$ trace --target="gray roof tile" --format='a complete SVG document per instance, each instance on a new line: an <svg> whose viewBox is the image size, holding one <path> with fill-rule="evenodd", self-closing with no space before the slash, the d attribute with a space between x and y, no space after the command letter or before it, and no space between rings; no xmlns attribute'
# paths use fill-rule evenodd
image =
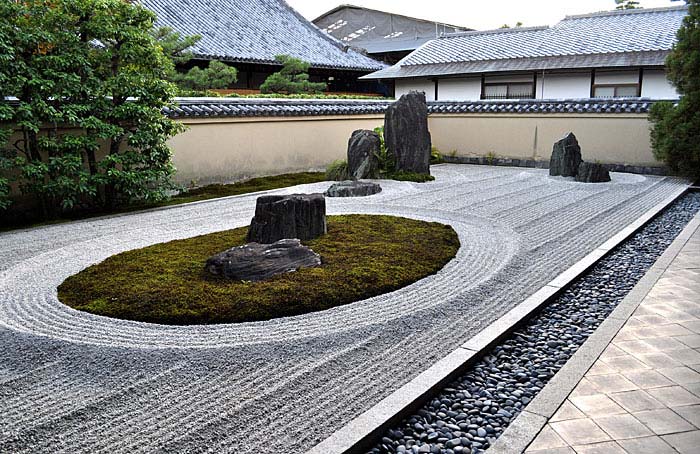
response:
<svg viewBox="0 0 700 454"><path fill-rule="evenodd" d="M281 0L139 0L143 5L158 14L157 25L170 27L186 35L202 35L202 40L193 47L194 54L202 58L267 64L275 63L274 55L287 54L311 63L313 67L371 71L382 69L385 65L346 47L334 38L325 34Z"/></svg>
<svg viewBox="0 0 700 454"><path fill-rule="evenodd" d="M165 110L166 114L173 118L224 117L274 117L348 115L383 114L392 101L376 100L318 100L223 98L180 98L175 108ZM429 113L434 114L465 113L642 113L647 113L650 107L656 100L645 98L623 98L617 99L594 99L546 100L463 101L440 101L428 103Z"/></svg>
<svg viewBox="0 0 700 454"><path fill-rule="evenodd" d="M461 65L461 73L530 69L572 68L590 66L626 66L631 55L657 58L651 64L663 64L663 57L669 52L676 40L676 33L687 13L687 6L618 11L567 17L553 27L537 27L469 32L447 35L429 42L422 46L392 67L373 74L366 78L416 77L420 75L435 75L450 74ZM444 71L450 65L454 67L452 71Z"/></svg>

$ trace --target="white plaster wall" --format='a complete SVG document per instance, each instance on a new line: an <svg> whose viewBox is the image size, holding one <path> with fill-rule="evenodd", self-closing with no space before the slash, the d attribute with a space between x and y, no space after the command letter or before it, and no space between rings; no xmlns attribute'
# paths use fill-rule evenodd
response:
<svg viewBox="0 0 700 454"><path fill-rule="evenodd" d="M675 88L668 79L664 70L645 70L643 75L642 92L642 97L648 97L654 99L674 99L679 98L679 95Z"/></svg>
<svg viewBox="0 0 700 454"><path fill-rule="evenodd" d="M481 93L481 80L480 76L475 78L445 79L439 79L438 96L438 100L443 101L475 101L480 99Z"/></svg>
<svg viewBox="0 0 700 454"><path fill-rule="evenodd" d="M639 81L639 72L637 69L632 71L597 71L595 77L595 84L637 84Z"/></svg>
<svg viewBox="0 0 700 454"><path fill-rule="evenodd" d="M395 82L395 96L397 100L402 95L413 91L424 92L426 96L427 101L435 101L435 86L433 80L423 79L406 79L408 80L397 79Z"/></svg>
<svg viewBox="0 0 700 454"><path fill-rule="evenodd" d="M533 81L533 76L530 72L529 74L518 74L498 76L489 76L485 77L485 83L516 83L523 82L525 83Z"/></svg>
<svg viewBox="0 0 700 454"><path fill-rule="evenodd" d="M544 76L540 73L538 76L538 83L537 98L542 99L589 98L590 94L591 78L590 74L585 73L563 74L554 74L550 75L545 72Z"/></svg>

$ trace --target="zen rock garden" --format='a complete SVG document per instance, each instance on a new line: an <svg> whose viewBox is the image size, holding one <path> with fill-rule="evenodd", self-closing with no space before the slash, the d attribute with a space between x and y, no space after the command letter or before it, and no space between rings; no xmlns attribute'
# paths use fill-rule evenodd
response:
<svg viewBox="0 0 700 454"><path fill-rule="evenodd" d="M384 123L384 142L387 154L393 157L395 164L395 171L430 175L431 136L428 127L428 109L424 93L410 92L388 107ZM353 197L374 195L382 190L378 183L358 181L365 179L375 179L380 177L380 165L378 157L381 151L382 140L377 132L369 130L355 130L348 141L347 155L348 175L352 180L333 184L324 194L329 197Z"/></svg>
<svg viewBox="0 0 700 454"><path fill-rule="evenodd" d="M260 281L280 274L297 271L298 269L321 266L321 256L302 244L300 240L308 240L316 238L326 233L326 210L325 199L322 194L294 194L286 196L264 196L257 199L255 215L250 225L247 238L249 243L242 246L235 247L220 253L207 260L205 269L213 275L233 280Z"/></svg>
<svg viewBox="0 0 700 454"><path fill-rule="evenodd" d="M603 164L584 162L582 158L581 149L576 137L571 131L565 137L555 143L550 161L549 174L552 176L575 177L577 182L592 183L607 182L611 181L609 172Z"/></svg>

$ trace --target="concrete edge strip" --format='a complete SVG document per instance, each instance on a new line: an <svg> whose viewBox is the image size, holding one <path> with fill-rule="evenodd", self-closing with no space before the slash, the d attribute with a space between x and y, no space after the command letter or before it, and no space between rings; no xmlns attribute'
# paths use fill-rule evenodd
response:
<svg viewBox="0 0 700 454"><path fill-rule="evenodd" d="M694 232L700 228L700 213L698 213L616 308L537 395L521 414L513 421L502 435L488 450L489 454L520 454L529 446L554 414L632 315L683 248Z"/></svg>
<svg viewBox="0 0 700 454"><path fill-rule="evenodd" d="M487 327L461 346L437 362L410 381L306 452L306 454L348 454L361 453L365 449L370 449L373 442L386 430L423 405L432 394L456 378L501 340L523 323L536 311L547 304L567 286L593 266L614 248L636 232L687 191L689 187L684 187L646 212L636 220ZM527 440L525 448L547 422L547 417L531 409L538 399L553 382L560 386L562 381L571 381L573 376L568 373L562 378L556 379L571 364L586 364L578 358L584 357L587 361L594 352L584 353L590 348L584 348L598 332L606 332L614 328L609 321L619 322L624 311L620 310L621 303L551 381L513 422L493 446L489 449L489 453L516 453L509 446L521 445ZM635 291L644 281L648 287L641 298L645 295L662 273L658 273L651 283L643 278L628 296L635 294L639 297L640 291ZM666 257L663 263L669 263L680 250L672 244L657 262L661 261L672 249L677 251L670 258ZM574 372L586 373L590 365L580 372L583 366L576 367ZM570 389L553 410L552 414L569 393ZM540 400L544 403L552 399L545 396ZM507 437L503 443L498 442ZM550 408L553 404L543 407Z"/></svg>

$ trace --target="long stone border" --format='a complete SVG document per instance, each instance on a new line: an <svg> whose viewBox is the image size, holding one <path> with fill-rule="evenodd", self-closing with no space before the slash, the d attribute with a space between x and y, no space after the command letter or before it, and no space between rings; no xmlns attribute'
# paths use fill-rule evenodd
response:
<svg viewBox="0 0 700 454"><path fill-rule="evenodd" d="M700 227L700 213L697 214L609 316L586 341L552 379L517 417L489 450L489 454L520 454L526 449L569 395L631 316L680 252L696 230Z"/></svg>
<svg viewBox="0 0 700 454"><path fill-rule="evenodd" d="M305 454L353 454L367 451L382 433L419 408L437 391L459 376L501 340L529 319L531 315L558 295L571 283L586 272L613 249L635 233L677 199L689 190L688 186L655 206L601 245L461 346L311 449ZM489 454L512 454L521 452L530 443L602 351L682 247L677 246L677 242L691 235L686 230L700 222L700 216L693 220L625 299L527 407L511 424L504 433L489 450ZM636 299L640 301L633 305L628 302Z"/></svg>

